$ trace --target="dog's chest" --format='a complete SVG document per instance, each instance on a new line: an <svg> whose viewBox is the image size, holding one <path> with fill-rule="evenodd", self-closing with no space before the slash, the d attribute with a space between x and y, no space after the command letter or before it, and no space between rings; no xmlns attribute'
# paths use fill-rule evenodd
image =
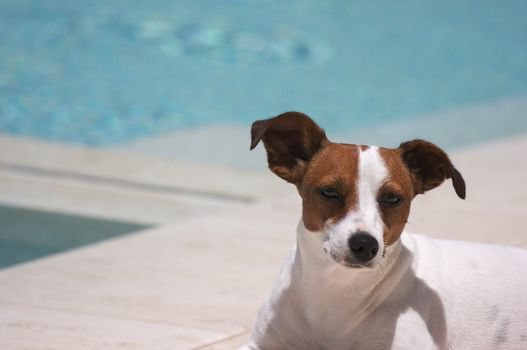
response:
<svg viewBox="0 0 527 350"><path fill-rule="evenodd" d="M401 305L383 305L376 311L368 315L359 314L341 304L340 308L332 306L325 310L311 310L313 318L316 314L319 319L304 320L298 319L298 323L291 323L289 327L284 327L283 332L287 335L286 339L293 341L284 346L289 349L348 350L409 349L439 349L433 337L429 332L425 323L418 313Z"/></svg>
<svg viewBox="0 0 527 350"><path fill-rule="evenodd" d="M337 274L324 283L320 281L307 285L295 286L288 291L292 293L287 299L289 305L294 305L294 309L286 313L281 328L287 339L294 339L293 343L287 345L288 349L316 349L333 350L370 349L371 338L367 341L365 336L375 330L375 344L389 342L389 333L382 330L390 328L382 326L387 318L383 316L377 317L376 313L372 313L386 296L377 294L378 299L369 299L365 295L377 295L363 285L363 281L346 280ZM362 324L369 324L374 327L366 331Z"/></svg>

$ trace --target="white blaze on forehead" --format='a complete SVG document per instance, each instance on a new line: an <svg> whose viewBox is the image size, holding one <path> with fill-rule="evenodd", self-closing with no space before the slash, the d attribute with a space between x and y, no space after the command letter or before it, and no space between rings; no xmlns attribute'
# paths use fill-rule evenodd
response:
<svg viewBox="0 0 527 350"><path fill-rule="evenodd" d="M382 243L383 228L383 224L377 201L378 192L388 175L388 171L379 151L378 147L371 146L364 150L359 150L358 180L357 184L358 198L358 208L357 217L361 222L360 226L364 226L359 228L368 232L378 239L379 243Z"/></svg>

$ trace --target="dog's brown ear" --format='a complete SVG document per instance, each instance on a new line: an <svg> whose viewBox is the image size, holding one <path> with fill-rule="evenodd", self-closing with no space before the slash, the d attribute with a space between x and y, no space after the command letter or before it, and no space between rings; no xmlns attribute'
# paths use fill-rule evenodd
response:
<svg viewBox="0 0 527 350"><path fill-rule="evenodd" d="M296 184L300 182L304 174L307 164L314 154L320 150L323 146L329 142L326 137L324 130L319 127L315 122L306 115L298 112L287 112L270 119L256 121L252 124L251 133L251 150L255 148L262 139L266 150L269 168L277 175L287 181Z"/></svg>
<svg viewBox="0 0 527 350"><path fill-rule="evenodd" d="M445 152L437 146L429 142L422 140L412 140L401 144L399 148L403 160L414 176L414 184L417 194L423 193L440 185L446 179L451 178L456 193L461 199L465 199L466 193L465 181L459 171L455 168Z"/></svg>

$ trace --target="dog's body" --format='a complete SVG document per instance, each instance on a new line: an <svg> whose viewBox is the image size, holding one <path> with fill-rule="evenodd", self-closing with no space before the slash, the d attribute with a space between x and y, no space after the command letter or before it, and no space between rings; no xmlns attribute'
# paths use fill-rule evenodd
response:
<svg viewBox="0 0 527 350"><path fill-rule="evenodd" d="M465 198L465 183L444 152L435 145L419 140L404 143L397 149L382 149L375 147L331 143L320 128L306 116L292 111L273 118L253 123L252 148L263 138L268 155L269 166L274 173L297 186L303 201L303 214L297 232L297 243L284 266L271 296L260 311L251 340L243 349L264 350L367 350L396 349L412 350L441 349L527 349L527 253L521 249L463 242L436 240L403 232L413 197L435 187L451 177L458 197Z"/></svg>
<svg viewBox="0 0 527 350"><path fill-rule="evenodd" d="M404 233L399 241L388 249L385 260L375 269L354 271L336 264L322 252L313 249L312 242L308 242L305 227L300 222L297 233L298 243L283 267L270 299L262 307L248 349L380 350L385 349L416 350L439 349L505 349L516 350L527 349L527 281L524 270L517 270L512 266L527 266L527 255L520 249L490 245L431 239L424 236Z"/></svg>

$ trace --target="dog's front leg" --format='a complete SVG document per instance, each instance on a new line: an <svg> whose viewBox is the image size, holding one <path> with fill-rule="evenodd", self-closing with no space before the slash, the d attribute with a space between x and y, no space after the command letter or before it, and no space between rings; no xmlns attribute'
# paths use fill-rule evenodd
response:
<svg viewBox="0 0 527 350"><path fill-rule="evenodd" d="M259 345L251 339L250 341L238 349L239 350L285 350L289 348L282 345L277 343L278 342L268 341L270 342L265 341L262 343L266 345Z"/></svg>
<svg viewBox="0 0 527 350"><path fill-rule="evenodd" d="M262 350L259 348L251 342L250 342L245 345L239 348L238 350Z"/></svg>
<svg viewBox="0 0 527 350"><path fill-rule="evenodd" d="M277 319L271 315L277 315L277 305L274 304L272 298L266 301L262 306L259 312L251 337L245 345L237 350L278 350L284 348L279 341L275 330Z"/></svg>
<svg viewBox="0 0 527 350"><path fill-rule="evenodd" d="M284 336L283 332L288 333L289 325L287 321L292 317L283 314L288 312L294 302L288 292L291 288L291 283L294 279L292 275L292 271L296 254L296 246L289 253L285 263L282 267L278 278L275 284L270 298L264 302L259 311L250 339L247 344L237 350L279 350L291 348L283 343Z"/></svg>

